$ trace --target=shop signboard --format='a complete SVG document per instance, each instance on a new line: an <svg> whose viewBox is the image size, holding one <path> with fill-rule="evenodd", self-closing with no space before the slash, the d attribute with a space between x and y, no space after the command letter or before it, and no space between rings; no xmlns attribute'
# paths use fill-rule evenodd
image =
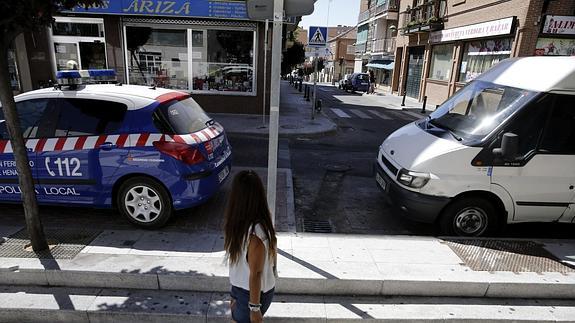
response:
<svg viewBox="0 0 575 323"><path fill-rule="evenodd" d="M168 17L189 17L212 18L243 19L247 19L246 0L174 0L170 1L160 0L103 0L101 5L88 8L87 9L81 6L73 8L69 11L78 14L97 14L130 15L161 16Z"/></svg>
<svg viewBox="0 0 575 323"><path fill-rule="evenodd" d="M542 33L546 34L569 35L575 35L575 16L561 16L547 15L544 24Z"/></svg>
<svg viewBox="0 0 575 323"><path fill-rule="evenodd" d="M538 38L535 55L540 56L575 56L575 39L557 38Z"/></svg>
<svg viewBox="0 0 575 323"><path fill-rule="evenodd" d="M468 39L490 37L505 35L509 34L513 31L515 16L502 19L496 20L470 25L454 28L447 29L439 31L431 32L430 37L430 43L436 43Z"/></svg>

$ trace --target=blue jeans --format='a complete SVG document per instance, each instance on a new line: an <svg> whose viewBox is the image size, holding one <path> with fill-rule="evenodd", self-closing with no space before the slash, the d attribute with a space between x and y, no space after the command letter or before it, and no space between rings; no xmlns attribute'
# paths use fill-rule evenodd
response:
<svg viewBox="0 0 575 323"><path fill-rule="evenodd" d="M239 323L250 323L250 311L248 306L249 300L249 291L232 285L231 294L232 302L235 302L232 307L231 311L233 320ZM274 294L274 287L271 290L265 293L261 293L260 298L262 316L267 310L271 304Z"/></svg>

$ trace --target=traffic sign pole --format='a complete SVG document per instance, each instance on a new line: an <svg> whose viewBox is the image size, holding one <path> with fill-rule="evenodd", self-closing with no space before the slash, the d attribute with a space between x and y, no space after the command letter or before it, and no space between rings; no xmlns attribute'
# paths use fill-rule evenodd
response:
<svg viewBox="0 0 575 323"><path fill-rule="evenodd" d="M270 81L271 85L270 94L270 109L269 132L268 167L267 188L267 200L272 219L272 222L275 226L276 202L277 176L278 144L279 112L280 100L280 81L281 59L283 14L284 0L274 0L273 19L272 58L271 76Z"/></svg>

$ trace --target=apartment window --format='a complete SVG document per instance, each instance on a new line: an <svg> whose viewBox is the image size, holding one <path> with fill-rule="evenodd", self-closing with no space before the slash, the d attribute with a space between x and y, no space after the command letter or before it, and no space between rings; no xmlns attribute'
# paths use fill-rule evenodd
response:
<svg viewBox="0 0 575 323"><path fill-rule="evenodd" d="M450 78L452 62L452 58L454 49L454 44L446 44L444 45L437 45L433 47L430 72L429 77L431 79L444 81L448 81Z"/></svg>
<svg viewBox="0 0 575 323"><path fill-rule="evenodd" d="M503 59L510 57L512 40L511 38L506 38L502 39L480 40L466 43L460 69L458 82L467 82L471 81L481 74L489 69Z"/></svg>
<svg viewBox="0 0 575 323"><path fill-rule="evenodd" d="M367 42L369 27L368 23L363 25L358 27L357 38L357 43L363 43Z"/></svg>

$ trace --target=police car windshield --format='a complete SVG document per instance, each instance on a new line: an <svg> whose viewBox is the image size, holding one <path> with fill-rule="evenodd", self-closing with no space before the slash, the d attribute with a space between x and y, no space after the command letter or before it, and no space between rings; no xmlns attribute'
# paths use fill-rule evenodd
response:
<svg viewBox="0 0 575 323"><path fill-rule="evenodd" d="M156 125L163 133L178 134L189 134L204 129L210 118L196 102L191 97L180 101L176 100L170 101L164 104L160 105L154 114L154 121Z"/></svg>
<svg viewBox="0 0 575 323"><path fill-rule="evenodd" d="M536 96L536 92L505 86L483 81L476 80L468 84L445 102L430 115L428 122L434 126L451 132L465 144L474 144L481 141L519 109L524 106Z"/></svg>

